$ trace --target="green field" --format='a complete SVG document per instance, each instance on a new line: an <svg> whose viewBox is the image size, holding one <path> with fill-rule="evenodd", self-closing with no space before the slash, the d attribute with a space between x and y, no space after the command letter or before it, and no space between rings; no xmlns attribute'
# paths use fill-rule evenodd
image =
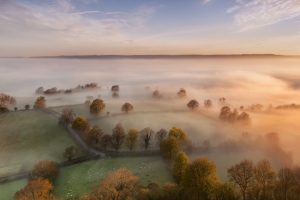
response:
<svg viewBox="0 0 300 200"><path fill-rule="evenodd" d="M63 154L65 148L71 145L76 145L72 138L68 134L66 130L62 127L58 126L57 120L54 116L38 110L30 110L28 111L22 111L5 113L0 115L0 167L8 167L11 165L24 163L23 169L28 170L32 168L34 164L41 160L50 159L56 162L60 162L65 161Z"/></svg>
<svg viewBox="0 0 300 200"><path fill-rule="evenodd" d="M118 170L121 166L126 166L132 173L140 178L142 184L146 186L150 181L155 181L162 185L166 182L172 182L174 181L170 171L167 168L162 158L159 156L157 157L146 157L124 158L110 158L100 159L95 161L91 161L67 167L61 169L57 179L54 182L54 188L53 193L57 196L64 198L73 195L73 197L77 195L82 196L91 192L94 187L98 184L101 179L105 177L106 173Z"/></svg>
<svg viewBox="0 0 300 200"><path fill-rule="evenodd" d="M20 179L12 181L5 183L0 183L0 199L7 200L11 200L15 199L13 197L16 192L22 188L24 188L28 182L28 179L26 178L22 178L24 179Z"/></svg>

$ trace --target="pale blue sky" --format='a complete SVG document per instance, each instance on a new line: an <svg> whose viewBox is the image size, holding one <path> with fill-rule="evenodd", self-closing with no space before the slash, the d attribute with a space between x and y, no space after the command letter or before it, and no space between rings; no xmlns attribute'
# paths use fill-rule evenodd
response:
<svg viewBox="0 0 300 200"><path fill-rule="evenodd" d="M0 0L0 56L26 56L92 54L243 54L247 53L252 54L268 53L292 55L300 54L300 0L294 0L171 0L81 0Z"/></svg>

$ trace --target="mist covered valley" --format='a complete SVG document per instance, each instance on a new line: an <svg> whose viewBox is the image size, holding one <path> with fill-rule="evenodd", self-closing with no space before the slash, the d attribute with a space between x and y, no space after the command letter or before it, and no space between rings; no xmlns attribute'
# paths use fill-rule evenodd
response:
<svg viewBox="0 0 300 200"><path fill-rule="evenodd" d="M300 103L300 59L287 58L231 59L227 58L219 59L78 59L34 58L0 58L0 93L4 93L16 98L17 104L13 106L7 105L11 111L15 108L23 109L27 103L32 107L38 96L45 96L47 106L58 113L65 107L73 108L77 116L82 116L90 120L91 125L98 125L109 135L116 124L121 123L126 131L133 127L139 130L149 127L156 132L163 128L168 131L175 126L185 131L193 149L187 154L191 160L199 156L207 157L216 163L218 174L223 181L227 181L227 168L245 159L251 160L255 163L262 159L268 159L276 171L285 166L290 167L300 164L300 157L298 149L300 142L300 109L275 109L280 106ZM236 108L239 113L248 112L252 124L246 125L227 123L219 119L220 109L224 106L228 106L232 111ZM64 89L74 88L88 83L97 83L101 89L80 92L53 94L35 94L36 89L40 87L47 89L51 88ZM105 102L106 106L98 119L94 119L87 108L83 105L87 96L91 96L95 99L100 98ZM122 106L126 101L134 106L134 111L126 115L120 115ZM1 159L10 164L15 164L15 160L10 162L6 155L12 156L4 147L0 153ZM196 99L200 104L198 109L192 111L187 107L188 101ZM114 85L120 85L119 98L114 98L110 88ZM276 133L275 147L269 148L272 139L270 133ZM186 98L179 98L177 94L182 87L186 92ZM208 109L204 107L204 100L211 100L213 106ZM153 93L156 89L160 93L160 98L153 98ZM148 149L153 150L160 149L154 142ZM30 157L36 157L33 150ZM52 154L48 158L57 159ZM111 117L105 118L108 111ZM256 109L257 104L264 106ZM225 102L219 102L224 96ZM211 148L205 152L205 147Z"/></svg>

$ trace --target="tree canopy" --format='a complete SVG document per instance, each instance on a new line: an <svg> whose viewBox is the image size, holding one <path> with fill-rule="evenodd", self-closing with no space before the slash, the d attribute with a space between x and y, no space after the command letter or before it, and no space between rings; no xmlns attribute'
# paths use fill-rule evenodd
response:
<svg viewBox="0 0 300 200"><path fill-rule="evenodd" d="M44 96L41 96L37 98L34 105L34 108L37 109L45 108L46 106L46 101Z"/></svg>
<svg viewBox="0 0 300 200"><path fill-rule="evenodd" d="M34 167L30 174L30 180L35 180L40 178L44 179L48 179L51 182L53 179L58 173L58 169L53 161L49 160L42 160L44 161L39 161L38 163L34 165Z"/></svg>
<svg viewBox="0 0 300 200"><path fill-rule="evenodd" d="M191 99L187 105L187 107L191 109L192 110L194 110L198 108L199 106L199 104L197 100L193 99L192 101Z"/></svg>
<svg viewBox="0 0 300 200"><path fill-rule="evenodd" d="M89 122L83 117L79 116L77 117L76 117L74 121L72 123L72 127L73 129L78 131L85 132L90 126Z"/></svg>
<svg viewBox="0 0 300 200"><path fill-rule="evenodd" d="M36 180L30 181L24 188L20 190L15 193L14 198L16 200L24 200L37 199L58 200L58 198L54 196L50 193L53 188L53 187L50 181L46 179L39 178Z"/></svg>
<svg viewBox="0 0 300 200"><path fill-rule="evenodd" d="M90 106L90 113L94 115L98 115L100 113L104 110L106 106L103 100L101 99L95 99Z"/></svg>
<svg viewBox="0 0 300 200"><path fill-rule="evenodd" d="M179 142L181 144L186 144L187 142L187 136L185 132L181 129L176 127L173 127L169 132L168 137L172 137L176 138Z"/></svg>
<svg viewBox="0 0 300 200"><path fill-rule="evenodd" d="M97 144L99 143L100 139L104 134L104 131L97 125L92 126L94 127L90 127L90 128L86 133L86 137L89 142L95 142Z"/></svg>
<svg viewBox="0 0 300 200"><path fill-rule="evenodd" d="M211 161L207 158L196 158L195 160L186 167L182 182L181 184L183 188L187 191L189 191L189 196L193 196L197 198L194 199L212 199L212 196L213 192L219 183L220 181L216 173L216 165Z"/></svg>
<svg viewBox="0 0 300 200"><path fill-rule="evenodd" d="M125 105L124 103L121 109L121 111L128 113L128 112L133 110L134 107L129 103L125 103Z"/></svg>
<svg viewBox="0 0 300 200"><path fill-rule="evenodd" d="M90 199L97 199L114 200L118 200L133 199L134 196L136 192L136 190L139 185L139 178L136 176L132 175L132 174L126 167L122 167L117 171L112 173L108 173L105 178L101 180L99 184L94 188L92 194L85 198Z"/></svg>
<svg viewBox="0 0 300 200"><path fill-rule="evenodd" d="M129 129L127 134L126 137L125 142L125 146L131 150L131 151L136 148L137 144L139 131L137 129L133 128L132 128L130 129Z"/></svg>
<svg viewBox="0 0 300 200"><path fill-rule="evenodd" d="M189 161L187 156L184 152L180 151L179 151L176 156L174 160L174 162L172 168L172 174L178 184L179 183L182 181L187 165L188 167Z"/></svg>
<svg viewBox="0 0 300 200"><path fill-rule="evenodd" d="M111 138L111 146L118 151L123 145L126 137L125 131L123 127L119 122L115 127L114 129L113 127Z"/></svg>

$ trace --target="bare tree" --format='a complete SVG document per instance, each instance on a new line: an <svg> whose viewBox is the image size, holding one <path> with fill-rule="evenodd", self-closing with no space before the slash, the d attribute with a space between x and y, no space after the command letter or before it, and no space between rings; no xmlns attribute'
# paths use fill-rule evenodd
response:
<svg viewBox="0 0 300 200"><path fill-rule="evenodd" d="M251 161L245 160L240 163L233 166L227 170L229 179L230 182L236 185L240 188L240 192L242 193L243 199L244 200L246 199L246 195L248 191L248 190L253 183L254 179L253 164Z"/></svg>
<svg viewBox="0 0 300 200"><path fill-rule="evenodd" d="M71 123L74 119L74 118L76 115L73 110L72 108L66 108L62 110L62 114L59 116L58 121L59 124L62 125L66 126Z"/></svg>
<svg viewBox="0 0 300 200"><path fill-rule="evenodd" d="M157 132L156 133L155 138L157 142L158 146L160 146L163 140L167 137L168 133L165 129L161 129Z"/></svg>
<svg viewBox="0 0 300 200"><path fill-rule="evenodd" d="M100 142L100 147L104 150L108 149L107 148L111 143L112 136L108 134L104 134L100 139L99 144Z"/></svg>
<svg viewBox="0 0 300 200"><path fill-rule="evenodd" d="M281 200L287 200L290 192L291 192L292 189L296 182L295 181L293 171L289 168L285 168L287 167L280 169L277 176L278 176L277 186L276 188L278 191L278 195Z"/></svg>
<svg viewBox="0 0 300 200"><path fill-rule="evenodd" d="M267 194L268 190L269 192L272 186L273 187L276 180L276 174L271 165L270 162L264 159L264 160L259 161L257 165L254 167L254 171L255 179L259 186L261 187L262 191L261 199L269 199Z"/></svg>
<svg viewBox="0 0 300 200"><path fill-rule="evenodd" d="M139 132L139 137L141 145L145 147L145 150L147 150L150 145L153 134L154 136L154 131L150 128L148 127L144 129Z"/></svg>
<svg viewBox="0 0 300 200"><path fill-rule="evenodd" d="M111 142L111 146L118 151L123 145L124 142L126 137L125 131L123 127L119 122L112 131Z"/></svg>

